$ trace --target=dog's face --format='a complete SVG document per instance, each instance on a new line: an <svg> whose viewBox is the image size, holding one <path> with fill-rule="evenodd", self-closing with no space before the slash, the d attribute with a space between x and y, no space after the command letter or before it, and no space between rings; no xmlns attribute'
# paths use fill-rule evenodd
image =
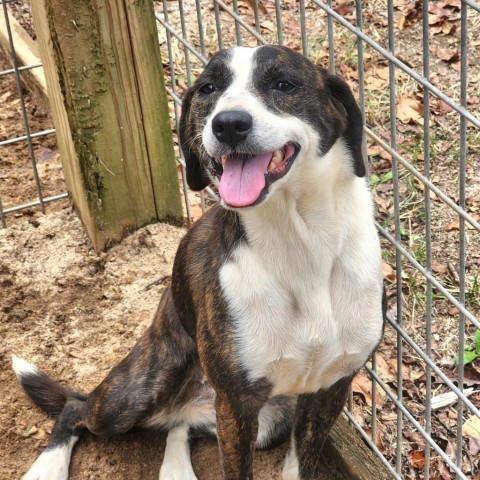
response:
<svg viewBox="0 0 480 480"><path fill-rule="evenodd" d="M352 175L365 176L365 170L361 152L362 134L362 116L347 83L339 78L331 75L299 54L287 48L275 46L264 46L256 48L236 47L216 54L184 98L179 134L187 168L187 180L191 189L200 190L217 179L219 193L225 205L231 207L246 207L265 201L288 177L294 169L309 168L308 162L319 162L339 138L343 138L350 152L344 160L352 165Z"/></svg>

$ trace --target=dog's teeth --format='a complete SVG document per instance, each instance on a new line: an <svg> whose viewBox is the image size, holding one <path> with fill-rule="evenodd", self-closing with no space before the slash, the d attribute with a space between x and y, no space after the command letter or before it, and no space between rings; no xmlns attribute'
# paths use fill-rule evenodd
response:
<svg viewBox="0 0 480 480"><path fill-rule="evenodd" d="M269 164L267 169L267 173L273 171L277 166L277 165L272 159Z"/></svg>
<svg viewBox="0 0 480 480"><path fill-rule="evenodd" d="M272 162L278 165L279 164L283 161L284 157L284 152L282 151L284 150L278 149L276 150L275 150L272 158Z"/></svg>
<svg viewBox="0 0 480 480"><path fill-rule="evenodd" d="M275 150L272 156L272 158L268 166L267 171L266 173L271 172L274 170L283 162L284 158L284 153L282 149L277 149L279 150Z"/></svg>
<svg viewBox="0 0 480 480"><path fill-rule="evenodd" d="M227 159L227 155L222 155L220 158L221 163L224 168Z"/></svg>

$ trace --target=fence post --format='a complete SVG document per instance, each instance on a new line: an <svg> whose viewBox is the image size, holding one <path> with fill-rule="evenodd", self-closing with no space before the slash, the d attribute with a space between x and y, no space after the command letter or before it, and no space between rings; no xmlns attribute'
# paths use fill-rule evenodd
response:
<svg viewBox="0 0 480 480"><path fill-rule="evenodd" d="M180 224L183 217L158 40L152 0L105 0L73 2L69 0L35 0L31 5L49 93L49 97L68 189L71 194L75 206L97 251L121 239L126 233L153 221L162 220Z"/></svg>

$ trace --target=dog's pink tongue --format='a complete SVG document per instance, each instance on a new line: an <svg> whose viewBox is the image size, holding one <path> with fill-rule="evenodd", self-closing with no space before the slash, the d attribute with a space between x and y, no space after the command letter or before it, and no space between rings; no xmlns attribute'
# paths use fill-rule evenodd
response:
<svg viewBox="0 0 480 480"><path fill-rule="evenodd" d="M261 154L245 159L245 156L230 156L225 163L219 186L219 193L221 197L227 204L238 207L248 206L255 202L259 197L262 190L265 186L265 179L264 174L273 156L273 152Z"/></svg>

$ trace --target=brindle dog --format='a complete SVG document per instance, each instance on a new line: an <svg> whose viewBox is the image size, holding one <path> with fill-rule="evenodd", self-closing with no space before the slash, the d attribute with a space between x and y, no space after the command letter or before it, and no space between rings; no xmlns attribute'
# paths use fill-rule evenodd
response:
<svg viewBox="0 0 480 480"><path fill-rule="evenodd" d="M132 427L161 428L169 430L160 479L193 480L195 476L189 457L189 440L202 434L217 434L224 480L251 480L254 446L265 448L290 438L290 448L283 470L283 480L311 480L319 478L321 451L328 433L342 409L352 377L369 357L381 338L384 310L380 248L373 220L373 210L362 157L362 115L347 84L293 51L280 47L266 46L253 49L239 47L218 53L185 96L179 130L189 186L197 191L214 182L222 199L190 229L177 250L171 286L165 290L153 322L126 358L87 396L65 388L22 359L14 358L14 367L23 387L36 404L57 419L48 445L24 478L66 480L72 448L83 430L107 437L128 432Z"/></svg>

